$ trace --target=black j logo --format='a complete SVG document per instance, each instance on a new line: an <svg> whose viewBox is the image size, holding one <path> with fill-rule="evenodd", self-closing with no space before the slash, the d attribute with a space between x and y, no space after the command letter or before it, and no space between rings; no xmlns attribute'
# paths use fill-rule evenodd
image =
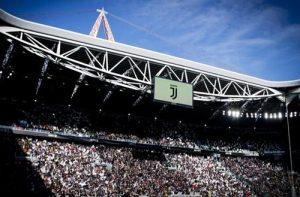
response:
<svg viewBox="0 0 300 197"><path fill-rule="evenodd" d="M177 86L175 85L170 85L170 89L172 90L172 94L170 96L173 100L177 98Z"/></svg>

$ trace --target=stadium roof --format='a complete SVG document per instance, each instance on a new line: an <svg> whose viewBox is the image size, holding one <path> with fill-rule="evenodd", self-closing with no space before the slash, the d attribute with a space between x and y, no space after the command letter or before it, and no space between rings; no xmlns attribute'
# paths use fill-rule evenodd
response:
<svg viewBox="0 0 300 197"><path fill-rule="evenodd" d="M280 88L300 86L300 80L284 81L270 81L246 75L231 71L192 61L148 50L120 43L115 42L111 42L100 38L94 38L90 36L70 31L28 21L21 19L9 14L2 10L0 10L0 15L2 23L4 22L8 24L12 27L20 28L38 33L62 38L91 45L95 45L122 53L131 54L131 55L160 62L178 66L180 67L184 67L214 74L250 83L257 84L263 86L268 86L274 88Z"/></svg>
<svg viewBox="0 0 300 197"><path fill-rule="evenodd" d="M194 109L184 108L176 106L169 106L165 115L177 119L184 118L194 120L200 119L205 122L223 111L231 108L240 109L245 108L252 113L268 111L275 112L284 110L282 103L276 98L283 95L287 91L293 91L299 95L300 80L288 81L269 81L210 66L168 55L123 44L97 38L20 19L0 10L0 34L2 46L1 51L2 67L6 66L5 81L0 85L2 97L13 96L26 99L42 98L46 101L53 102L58 101L66 104L75 103L93 108L116 109L126 112L144 113L153 117L164 111L165 104L153 102L152 92L154 75L194 84L194 100L200 100L205 102L196 102ZM13 45L15 51L11 60L5 59ZM45 68L46 60L50 60L45 76L41 76L42 67ZM36 96L38 80L42 84L38 95ZM246 101L244 102L231 102L223 103L206 101ZM80 86L77 94L72 99L76 85ZM297 99L294 109L298 109L299 103ZM87 76L80 80L81 75Z"/></svg>

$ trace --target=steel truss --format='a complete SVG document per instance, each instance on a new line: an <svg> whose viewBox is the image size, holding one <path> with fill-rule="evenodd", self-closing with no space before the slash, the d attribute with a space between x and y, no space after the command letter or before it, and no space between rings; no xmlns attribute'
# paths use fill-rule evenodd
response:
<svg viewBox="0 0 300 197"><path fill-rule="evenodd" d="M99 46L92 45L62 38L34 32L18 28L10 27L1 27L0 32L6 36L8 40L19 43L28 51L64 67L79 73L80 75L84 75L104 81L116 85L134 90L152 93L153 89L154 77L156 76L183 82L193 84L194 92L194 100L203 101L232 101L251 100L283 95L282 93L275 89L233 79L202 71L184 67L179 65L172 65L165 62L145 58L123 52L113 50Z"/></svg>

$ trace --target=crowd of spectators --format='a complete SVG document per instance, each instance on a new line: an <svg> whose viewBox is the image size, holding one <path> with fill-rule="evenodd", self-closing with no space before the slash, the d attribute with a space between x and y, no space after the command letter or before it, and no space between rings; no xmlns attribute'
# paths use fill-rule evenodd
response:
<svg viewBox="0 0 300 197"><path fill-rule="evenodd" d="M141 150L131 147L115 147L97 144L91 145L50 140L44 140L26 137L17 138L17 143L25 153L24 158L28 159L33 168L37 171L47 189L52 193L59 196L122 196L127 194L131 196L179 196L183 195L198 196L290 196L290 183L285 169L282 164L266 161L259 157L230 157L218 154L214 154L203 156L169 151L163 152L145 149ZM18 115L13 115L11 126L32 131L109 140L128 141L136 143L175 147L180 147L217 152L252 153L281 152L282 148L274 141L251 139L237 137L233 138L214 137L198 135L198 128L181 122L173 122L154 120L140 120L129 116L125 118L101 116L102 120L100 125L93 121L93 116L86 112L67 106L52 106L39 103L32 108L20 108L16 109ZM42 187L37 185L32 181L28 181L30 191ZM299 195L299 179L295 178L296 191ZM17 161L23 156L16 156ZM106 123L112 127L102 126Z"/></svg>
<svg viewBox="0 0 300 197"><path fill-rule="evenodd" d="M90 136L88 130L91 131L91 123L86 113L83 112L67 106L62 105L58 105L50 106L43 104L38 104L33 108L21 109L22 118L17 121L16 125L24 127L33 130L38 131L40 130L54 132L58 132L69 135L73 135Z"/></svg>
<svg viewBox="0 0 300 197"><path fill-rule="evenodd" d="M129 124L125 121L134 122L140 122L130 117L131 120L114 117L110 117L111 124L115 127L105 127L97 125L92 121L91 114L66 106L50 106L42 104L35 104L37 105L33 108L26 109L21 111L22 116L11 125L35 131L45 131L53 133L58 133L66 135L70 135L122 141L129 141L137 143L176 147L181 147L202 150L241 153L252 155L264 154L266 152L282 152L282 148L278 144L273 141L241 139L239 138L228 140L222 138L216 139L212 139L197 135L196 134L200 131L184 123L164 122L156 120L154 121L143 121L140 127L135 126L128 126Z"/></svg>
<svg viewBox="0 0 300 197"><path fill-rule="evenodd" d="M264 161L256 158L246 157L242 158L225 157L224 161L231 171L239 177L239 179L250 184L256 193L260 196L267 196L265 195L274 196L288 196L291 190L289 186L289 183L287 171L280 165L275 165L269 162Z"/></svg>
<svg viewBox="0 0 300 197"><path fill-rule="evenodd" d="M184 153L173 153L155 152L148 150L138 150L131 148L112 147L101 145L86 145L53 141L41 140L25 137L16 140L22 149L31 159L32 164L43 180L47 188L57 195L64 196L68 195L73 196L121 196L125 194L132 196L174 196L179 195L202 196L290 196L290 186L288 180L286 171L281 164L268 162L256 157L251 158L243 157L222 157L189 155Z"/></svg>

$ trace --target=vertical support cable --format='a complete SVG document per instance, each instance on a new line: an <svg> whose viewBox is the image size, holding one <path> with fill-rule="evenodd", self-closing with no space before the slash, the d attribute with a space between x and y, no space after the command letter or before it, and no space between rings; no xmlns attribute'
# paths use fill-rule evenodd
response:
<svg viewBox="0 0 300 197"><path fill-rule="evenodd" d="M293 170L292 154L291 145L290 129L289 120L288 105L289 103L287 101L287 96L285 96L285 108L287 116L286 115L287 127L288 137L289 151L290 167L290 176L291 192L291 196L294 197L296 196L295 191L294 185Z"/></svg>
<svg viewBox="0 0 300 197"><path fill-rule="evenodd" d="M38 81L36 89L36 95L38 95L39 90L43 79L47 70L48 65L49 61L49 60L50 59L46 58L43 65L39 80Z"/></svg>
<svg viewBox="0 0 300 197"><path fill-rule="evenodd" d="M70 99L72 99L77 91L79 87L79 83L80 85L85 78L85 74L82 73L79 78L77 82L77 83L74 88L71 96Z"/></svg>
<svg viewBox="0 0 300 197"><path fill-rule="evenodd" d="M1 78L3 73L6 68L6 66L8 62L12 55L12 52L14 47L14 43L11 43L8 49L7 50L6 55L5 53L5 58L3 60L1 68L2 68L1 72L0 73L0 80Z"/></svg>
<svg viewBox="0 0 300 197"><path fill-rule="evenodd" d="M48 66L49 62L49 58L46 57L45 61L44 61L40 76L37 84L36 91L36 95L38 95L39 90L43 79L46 73ZM51 50L53 51L56 45L57 44L54 44Z"/></svg>

